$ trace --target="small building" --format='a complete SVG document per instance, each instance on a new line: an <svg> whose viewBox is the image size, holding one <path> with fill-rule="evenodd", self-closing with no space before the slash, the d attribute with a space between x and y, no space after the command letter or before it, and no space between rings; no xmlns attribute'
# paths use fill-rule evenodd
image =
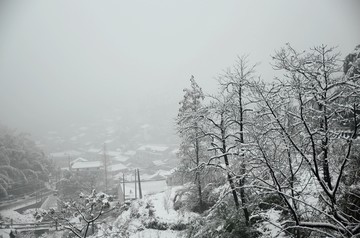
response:
<svg viewBox="0 0 360 238"><path fill-rule="evenodd" d="M162 145L143 145L137 149L136 157L139 158L149 160L159 160L167 158L168 154L168 151L169 147Z"/></svg>
<svg viewBox="0 0 360 238"><path fill-rule="evenodd" d="M100 172L103 168L103 163L100 161L79 161L72 164L71 169L76 172L80 172L84 171L88 172L91 171L96 172Z"/></svg>
<svg viewBox="0 0 360 238"><path fill-rule="evenodd" d="M70 163L70 167L72 167L72 165L78 162L87 162L88 160L81 157L79 157L76 159L71 161Z"/></svg>

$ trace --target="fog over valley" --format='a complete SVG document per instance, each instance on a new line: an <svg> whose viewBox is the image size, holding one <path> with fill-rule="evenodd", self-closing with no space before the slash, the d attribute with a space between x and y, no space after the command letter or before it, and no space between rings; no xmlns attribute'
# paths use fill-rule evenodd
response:
<svg viewBox="0 0 360 238"><path fill-rule="evenodd" d="M336 237L351 238L360 237L360 29L360 2L356 0L272 0L206 0L177 0L127 1L62 0L12 1L0 0L0 237L84 237L170 238L177 237L212 238L311 238Z"/></svg>
<svg viewBox="0 0 360 238"><path fill-rule="evenodd" d="M140 122L145 124L147 120L164 120L163 124L170 125L177 114L178 107L177 103L181 100L183 88L187 87L191 75L195 76L206 93L212 93L217 89L215 77L234 63L236 55L249 54L252 61L261 63L258 69L260 74L267 80L271 80L274 74L269 63L274 51L288 42L297 47L303 49L322 43L337 46L345 54L353 49L359 34L355 23L358 19L352 4L343 4L336 2L329 4L307 2L290 4L285 1L254 3L250 1L230 1L226 4L211 2L207 3L187 1L180 4L172 1L156 1L151 3L107 1L107 3L62 1L26 3L2 1L0 11L0 96L1 123L25 131L37 136L42 136L49 131L66 131L70 124L101 123L102 117L113 116L116 109L123 118L129 117L131 122ZM318 16L318 6L325 5L326 10L322 11L323 17L316 17L317 24L311 16ZM308 17L300 17L306 11ZM161 119L154 115L158 113L162 115ZM132 126L131 124L122 124L123 127Z"/></svg>

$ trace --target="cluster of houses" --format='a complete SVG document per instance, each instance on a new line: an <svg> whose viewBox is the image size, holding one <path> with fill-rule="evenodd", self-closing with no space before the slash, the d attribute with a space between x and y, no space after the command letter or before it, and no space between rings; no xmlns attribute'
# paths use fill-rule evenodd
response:
<svg viewBox="0 0 360 238"><path fill-rule="evenodd" d="M109 151L104 152L98 149L90 149L84 152L74 151L70 151L54 153L52 157L55 162L59 161L62 170L68 170L79 175L87 173L91 173L100 177L98 178L104 178L104 174L106 173L109 180L116 181L122 180L124 176L126 181L131 181L134 175L134 169L140 169L143 180L157 180L166 179L166 177L173 168L176 167L177 162L176 157L176 150L164 145L143 145L134 150L123 152L119 150Z"/></svg>

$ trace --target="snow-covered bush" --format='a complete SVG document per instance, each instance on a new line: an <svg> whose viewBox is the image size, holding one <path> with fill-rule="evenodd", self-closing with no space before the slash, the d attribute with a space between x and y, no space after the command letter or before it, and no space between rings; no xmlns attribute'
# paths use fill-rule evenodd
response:
<svg viewBox="0 0 360 238"><path fill-rule="evenodd" d="M33 215L38 219L49 219L55 222L57 226L62 225L66 229L72 232L75 236L84 238L91 233L94 234L96 227L94 223L97 220L106 213L117 207L117 204L113 202L113 197L108 195L104 193L97 193L94 189L90 194L86 194L80 193L78 200L60 201L61 207L56 210L52 208L48 211L41 212Z"/></svg>
<svg viewBox="0 0 360 238"><path fill-rule="evenodd" d="M206 215L191 222L187 231L186 237L202 238L209 237L229 238L233 237L250 238L256 238L261 234L255 228L251 227L247 227L241 210L237 210L232 206L228 206L234 201L228 196L221 201L210 209L206 214Z"/></svg>
<svg viewBox="0 0 360 238"><path fill-rule="evenodd" d="M215 204L218 198L218 196L213 194L214 188L215 190L215 185L213 186L210 184L207 186L203 188L203 199L202 204L203 204L202 208L199 207L199 203L197 201L198 194L196 185L189 183L188 183L181 189L177 191L176 195L173 202L174 202L174 209L177 210L181 210L181 209L189 211L194 212L200 213L208 209Z"/></svg>

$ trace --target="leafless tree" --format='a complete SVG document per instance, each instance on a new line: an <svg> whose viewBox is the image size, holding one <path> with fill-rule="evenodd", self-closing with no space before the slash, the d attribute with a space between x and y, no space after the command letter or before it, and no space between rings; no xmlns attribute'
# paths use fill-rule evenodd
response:
<svg viewBox="0 0 360 238"><path fill-rule="evenodd" d="M226 70L223 75L220 76L218 80L224 91L223 93L227 93L230 99L229 103L232 108L232 114L231 112L232 119L238 126L238 134L237 132L240 164L239 178L239 191L244 214L247 227L249 225L250 215L247 206L247 199L244 186L246 183L246 168L247 164L244 157L245 155L244 150L246 149L245 140L246 126L247 122L245 113L250 109L248 105L252 102L248 100L249 94L249 86L254 78L256 65L258 64L250 65L247 55L238 56L234 65Z"/></svg>
<svg viewBox="0 0 360 238"><path fill-rule="evenodd" d="M255 85L254 89L258 104L258 118L262 119L263 131L258 131L257 140L259 155L266 165L271 176L273 183L269 187L281 197L292 218L287 224L289 228L314 230L332 236L331 232L344 237L356 237L360 232L360 221L344 210L340 203L345 189L343 182L344 172L352 154L359 123L356 105L350 105L346 104L347 99L356 93L359 84L342 73L339 64L339 54L334 52L334 48L330 48L324 45L312 48L309 52L298 52L289 45L285 47L274 55L274 68L284 72L284 76L270 86ZM292 151L293 155L286 166L290 172L290 176L284 175L275 162L279 157L278 150ZM344 133L344 129L339 123L339 118L345 108L349 108L352 116L347 118L354 125L350 135ZM296 173L302 173L300 186L291 185L295 180L290 177ZM315 190L311 196L305 193L307 186ZM295 110L288 110L284 112L284 108L293 103ZM308 199L312 198L319 201L319 204L314 204ZM290 179L290 185L291 189L286 189ZM303 179L307 177L310 180L306 183ZM303 161L306 166L302 169Z"/></svg>

